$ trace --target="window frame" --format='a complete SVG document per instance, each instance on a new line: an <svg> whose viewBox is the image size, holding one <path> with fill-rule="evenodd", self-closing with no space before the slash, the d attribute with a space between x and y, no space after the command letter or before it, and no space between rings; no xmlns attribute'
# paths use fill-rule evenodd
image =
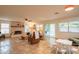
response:
<svg viewBox="0 0 79 59"><path fill-rule="evenodd" d="M79 22L79 21L73 21L69 22L60 22L63 23L64 24L65 23L69 24L68 25L67 31L68 30L67 32L69 32L72 33L70 32L75 33L79 33L79 31L75 32L76 31L70 31L70 24L75 22ZM59 24L59 30L60 32L64 32L66 31L60 31L60 27L59 23L60 24L59 22L58 26Z"/></svg>

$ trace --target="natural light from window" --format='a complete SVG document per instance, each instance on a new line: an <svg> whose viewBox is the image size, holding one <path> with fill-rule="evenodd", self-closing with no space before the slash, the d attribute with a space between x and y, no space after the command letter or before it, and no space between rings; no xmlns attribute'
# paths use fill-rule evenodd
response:
<svg viewBox="0 0 79 59"><path fill-rule="evenodd" d="M59 31L64 32L79 32L79 21L73 21L71 22L63 23L59 23Z"/></svg>
<svg viewBox="0 0 79 59"><path fill-rule="evenodd" d="M1 23L1 32L2 34L6 34L9 33L9 24L5 23Z"/></svg>

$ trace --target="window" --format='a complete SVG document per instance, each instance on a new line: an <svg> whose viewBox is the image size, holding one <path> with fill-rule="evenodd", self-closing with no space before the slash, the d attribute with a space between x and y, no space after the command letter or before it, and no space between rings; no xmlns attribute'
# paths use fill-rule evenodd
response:
<svg viewBox="0 0 79 59"><path fill-rule="evenodd" d="M9 24L3 23L1 23L1 32L2 34L6 34L9 33Z"/></svg>
<svg viewBox="0 0 79 59"><path fill-rule="evenodd" d="M60 23L59 26L59 30L62 32L68 32L68 23Z"/></svg>
<svg viewBox="0 0 79 59"><path fill-rule="evenodd" d="M46 24L45 27L45 34L46 36L50 36L50 24Z"/></svg>
<svg viewBox="0 0 79 59"><path fill-rule="evenodd" d="M36 30L39 31L40 27L37 23L36 28Z"/></svg>
<svg viewBox="0 0 79 59"><path fill-rule="evenodd" d="M55 37L55 24L46 24L45 27L45 35L48 36Z"/></svg>
<svg viewBox="0 0 79 59"><path fill-rule="evenodd" d="M59 26L59 30L62 32L79 32L79 22L78 21L74 21L72 22L64 23L60 23Z"/></svg>
<svg viewBox="0 0 79 59"><path fill-rule="evenodd" d="M69 32L79 32L79 22L75 22L77 21L73 22L70 22L69 25Z"/></svg>
<svg viewBox="0 0 79 59"><path fill-rule="evenodd" d="M29 26L27 25L25 25L25 32L29 32Z"/></svg>
<svg viewBox="0 0 79 59"><path fill-rule="evenodd" d="M41 24L36 24L36 30L38 31L43 30L43 25Z"/></svg>

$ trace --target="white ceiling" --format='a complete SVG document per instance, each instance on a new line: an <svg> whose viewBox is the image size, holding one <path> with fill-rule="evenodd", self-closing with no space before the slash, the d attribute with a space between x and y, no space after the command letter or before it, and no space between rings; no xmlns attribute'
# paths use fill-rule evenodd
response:
<svg viewBox="0 0 79 59"><path fill-rule="evenodd" d="M75 9L71 11L66 12L64 9L64 5L2 5L4 6L0 5L0 20L4 20L17 21L26 21L23 19L28 18L26 19L38 22L41 22L45 20L53 20L64 17L77 16L79 15L79 6L75 6ZM57 12L60 14L55 14Z"/></svg>

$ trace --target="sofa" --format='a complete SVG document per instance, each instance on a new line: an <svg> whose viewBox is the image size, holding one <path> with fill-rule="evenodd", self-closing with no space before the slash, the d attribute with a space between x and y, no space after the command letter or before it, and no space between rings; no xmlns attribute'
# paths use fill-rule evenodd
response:
<svg viewBox="0 0 79 59"><path fill-rule="evenodd" d="M73 42L72 45L75 46L79 46L79 38L73 37L74 38L69 38L69 40Z"/></svg>

